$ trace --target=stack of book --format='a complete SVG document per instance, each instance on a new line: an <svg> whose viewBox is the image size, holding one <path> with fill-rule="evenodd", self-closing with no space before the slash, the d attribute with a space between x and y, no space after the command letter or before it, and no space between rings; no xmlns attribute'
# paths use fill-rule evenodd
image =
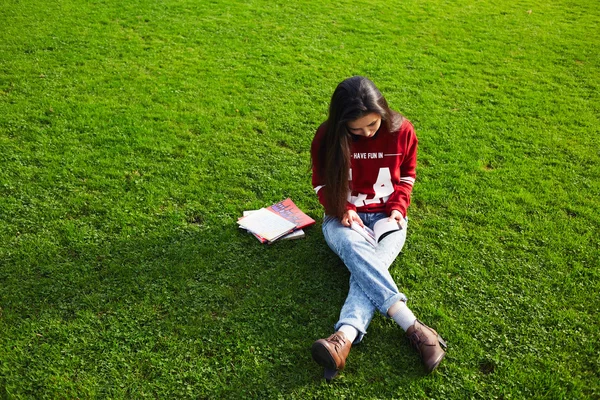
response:
<svg viewBox="0 0 600 400"><path fill-rule="evenodd" d="M237 221L240 227L251 233L262 243L272 243L277 240L290 239L296 239L304 237L304 233L303 228L314 224L315 220L308 216L297 207L290 198L284 200L265 208L258 210L252 210L244 211L244 216Z"/></svg>

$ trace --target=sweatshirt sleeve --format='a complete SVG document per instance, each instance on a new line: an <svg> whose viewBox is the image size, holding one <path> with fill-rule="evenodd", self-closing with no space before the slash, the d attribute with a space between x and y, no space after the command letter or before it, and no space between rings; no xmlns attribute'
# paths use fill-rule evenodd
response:
<svg viewBox="0 0 600 400"><path fill-rule="evenodd" d="M412 190L416 177L416 166L418 141L412 124L408 123L406 127L399 133L399 147L404 149L404 157L400 167L400 180L398 184L394 184L394 191L386 203L386 211L388 215L395 209L400 211L405 218L407 214L407 209L410 204Z"/></svg>

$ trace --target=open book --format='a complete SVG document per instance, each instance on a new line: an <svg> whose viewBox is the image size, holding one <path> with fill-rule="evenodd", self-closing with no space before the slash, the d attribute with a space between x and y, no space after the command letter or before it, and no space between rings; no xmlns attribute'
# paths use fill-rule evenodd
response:
<svg viewBox="0 0 600 400"><path fill-rule="evenodd" d="M237 221L240 227L249 231L263 243L271 243L281 238L289 239L303 237L304 233L301 229L315 223L313 219L300 210L291 199L287 198L266 208L244 212L244 216Z"/></svg>
<svg viewBox="0 0 600 400"><path fill-rule="evenodd" d="M305 233L303 229L297 229L289 233L282 236L278 239L276 240L288 240L304 238L305 237ZM253 234L261 243L266 243L269 241L268 240L254 233L250 232L248 232ZM243 216L246 217L259 210L247 210L243 212ZM242 225L239 227L243 229Z"/></svg>
<svg viewBox="0 0 600 400"><path fill-rule="evenodd" d="M366 226L362 227L356 222L352 222L350 228L356 231L368 241L371 245L376 246L379 242L383 238L393 232L401 230L402 226L395 220L389 221L388 218L385 218L380 220L375 223L373 229Z"/></svg>

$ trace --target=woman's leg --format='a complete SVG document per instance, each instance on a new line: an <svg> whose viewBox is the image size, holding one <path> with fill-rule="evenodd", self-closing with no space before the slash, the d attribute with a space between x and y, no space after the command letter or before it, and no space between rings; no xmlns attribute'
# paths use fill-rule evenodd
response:
<svg viewBox="0 0 600 400"><path fill-rule="evenodd" d="M359 343L362 339L377 309L356 283L352 276L350 278L350 288L344 304L341 310L338 322L334 325L334 330L338 331L342 326L347 325L352 326L357 332L357 334L353 344Z"/></svg>
<svg viewBox="0 0 600 400"><path fill-rule="evenodd" d="M337 218L326 217L323 224L323 230L326 241L330 247L342 260L350 272L356 284L370 301L381 313L386 314L389 307L398 301L406 299L405 295L400 293L388 270L390 266L403 247L406 236L406 230L402 230L389 235L381 241L377 247L373 247L359 234L353 230L342 225ZM365 225L372 226L377 220L387 217L383 214L360 214Z"/></svg>
<svg viewBox="0 0 600 400"><path fill-rule="evenodd" d="M331 379L344 367L346 359L352 345L344 332L349 325L359 332L354 343L359 342L364 335L376 309L386 315L390 311L392 317L406 332L408 337L421 356L426 368L429 372L436 368L444 357L445 353L440 344L445 347L445 343L434 330L418 321L406 306L406 296L399 292L388 270L403 247L406 237L406 229L388 235L375 247L371 246L358 234L349 228L343 226L336 218L326 217L323 223L323 232L328 245L344 262L351 273L349 292L335 328L336 332L328 338L317 340L313 345L312 351L313 357L319 364L325 367L325 379ZM376 221L387 216L380 214L359 214L364 224L372 228Z"/></svg>
<svg viewBox="0 0 600 400"><path fill-rule="evenodd" d="M362 339L376 309L385 315L389 312L394 315L389 315L405 330L409 339L420 355L428 372L434 370L445 356L445 352L440 345L447 346L436 331L417 320L405 304L406 296L399 292L388 270L403 247L406 237L406 229L388 235L375 247L371 246L358 234L349 228L343 226L336 218L326 217L323 226L324 236L329 246L344 262L351 273L349 293L340 315L336 330L345 325L353 326L358 332L356 343ZM343 366L351 344L343 341L343 335L339 345L335 347L341 356L338 362L326 365L326 377L332 378ZM377 220L387 217L383 214L359 214L364 223L371 228ZM323 353L330 356L333 347L328 344L327 348L322 347ZM330 337L338 339L339 331ZM328 342L329 339L316 342Z"/></svg>
<svg viewBox="0 0 600 400"><path fill-rule="evenodd" d="M378 308L384 315L391 305L401 300L406 300L405 296L399 292L388 270L390 266L399 253L403 246L406 238L406 230L393 233L382 240L377 247L371 246L358 234L349 228L342 225L337 218L326 217L322 227L326 241L332 249L344 262L351 273L349 293L340 314L340 319L335 326L336 330L345 325L351 325L359 332L355 344L361 340L375 312ZM361 214L364 224L371 227L379 219L387 217L383 214Z"/></svg>

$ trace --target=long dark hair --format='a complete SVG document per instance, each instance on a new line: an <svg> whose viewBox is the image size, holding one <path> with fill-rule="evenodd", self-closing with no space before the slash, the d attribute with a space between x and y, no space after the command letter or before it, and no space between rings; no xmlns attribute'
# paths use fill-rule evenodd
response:
<svg viewBox="0 0 600 400"><path fill-rule="evenodd" d="M338 85L333 94L330 103L325 136L317 155L321 170L319 174L325 178L327 214L341 218L345 212L349 185L349 172L351 165L351 157L350 150L352 137L347 127L348 123L371 113L377 113L383 121L379 131L395 132L399 129L403 118L400 114L390 109L386 100L372 81L365 77L359 76L354 76L343 81Z"/></svg>

